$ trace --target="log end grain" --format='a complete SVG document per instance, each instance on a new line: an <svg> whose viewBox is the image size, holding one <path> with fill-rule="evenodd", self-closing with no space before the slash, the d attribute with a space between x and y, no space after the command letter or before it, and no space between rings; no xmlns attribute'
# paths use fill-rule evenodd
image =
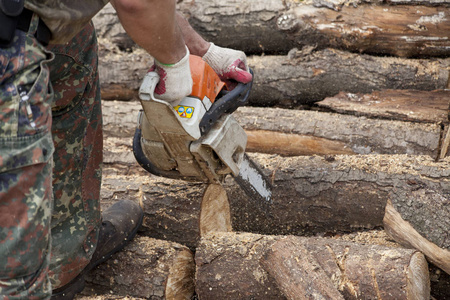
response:
<svg viewBox="0 0 450 300"><path fill-rule="evenodd" d="M177 299L181 300L183 299L190 300L194 294L195 288L193 279L195 275L195 265L193 260L193 256L191 251L187 249L182 249L173 260L173 264L170 270L169 276L167 280L166 289L166 299Z"/></svg>
<svg viewBox="0 0 450 300"><path fill-rule="evenodd" d="M225 189L219 184L210 184L205 190L202 200L199 219L200 235L201 236L211 232L228 232L232 230L230 208L227 195Z"/></svg>

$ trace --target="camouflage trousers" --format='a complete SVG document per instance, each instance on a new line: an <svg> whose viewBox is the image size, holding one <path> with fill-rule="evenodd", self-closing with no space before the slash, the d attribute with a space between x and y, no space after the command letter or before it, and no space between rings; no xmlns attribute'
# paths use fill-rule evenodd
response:
<svg viewBox="0 0 450 300"><path fill-rule="evenodd" d="M101 106L97 65L97 43L93 26L90 24L67 45L55 45L45 48L37 42L34 35L38 18L34 16L28 33L17 31L12 45L8 48L0 48L0 299L48 299L52 290L69 282L87 265L95 249L101 220L99 203L101 178L102 148L102 131Z"/></svg>

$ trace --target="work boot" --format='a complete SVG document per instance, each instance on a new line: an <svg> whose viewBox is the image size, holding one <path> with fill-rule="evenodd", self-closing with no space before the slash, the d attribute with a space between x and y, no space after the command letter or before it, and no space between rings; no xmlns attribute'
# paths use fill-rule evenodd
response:
<svg viewBox="0 0 450 300"><path fill-rule="evenodd" d="M137 203L127 200L123 200L116 203L107 209L102 214L102 221L97 246L90 262L79 275L67 284L53 291L52 300L70 300L84 289L85 283L85 275L92 269L108 259L115 253L124 248L132 239L136 234L143 220L143 210Z"/></svg>

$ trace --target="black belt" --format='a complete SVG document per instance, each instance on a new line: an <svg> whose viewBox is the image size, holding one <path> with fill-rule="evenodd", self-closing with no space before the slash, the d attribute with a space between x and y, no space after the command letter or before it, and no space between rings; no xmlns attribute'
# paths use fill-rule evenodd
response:
<svg viewBox="0 0 450 300"><path fill-rule="evenodd" d="M39 17L39 21L37 29L35 36L38 41L45 46L47 46L51 38L51 32L50 30L40 18ZM33 15L32 11L25 8L24 8L22 12L19 17L17 28L18 29L25 32L28 32Z"/></svg>

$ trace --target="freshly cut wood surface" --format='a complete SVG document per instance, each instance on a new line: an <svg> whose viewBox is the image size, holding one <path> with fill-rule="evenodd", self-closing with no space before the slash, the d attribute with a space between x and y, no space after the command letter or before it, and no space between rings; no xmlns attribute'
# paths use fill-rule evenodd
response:
<svg viewBox="0 0 450 300"><path fill-rule="evenodd" d="M443 159L449 154L450 142L450 126L448 125L444 127L444 132L442 136L443 136L442 144L440 148L440 154L439 158L442 159ZM450 110L449 111L450 113Z"/></svg>
<svg viewBox="0 0 450 300"><path fill-rule="evenodd" d="M137 236L134 240L121 251L89 273L86 279L88 285L82 293L86 295L105 294L112 294L122 296L129 296L150 299L191 299L194 294L194 275L195 269L193 253L187 247L171 242L153 239L147 237Z"/></svg>
<svg viewBox="0 0 450 300"><path fill-rule="evenodd" d="M417 90L384 90L374 92L370 94L355 94L342 92L333 97L329 97L324 100L317 103L320 107L324 107L340 113L349 113L361 116L365 116L381 118L387 118L399 120L419 122L438 123L449 123L450 90L421 91Z"/></svg>
<svg viewBox="0 0 450 300"><path fill-rule="evenodd" d="M199 219L200 237L212 232L227 232L232 231L230 209L226 192L224 188L219 184L209 184L206 188L202 199L201 208Z"/></svg>
<svg viewBox="0 0 450 300"><path fill-rule="evenodd" d="M333 243L326 239L315 238L306 240L305 246L324 269L330 278L335 279L335 283L346 299L429 299L430 291L430 282L427 262L423 254L416 250L400 248L393 248L376 245L353 243L337 240Z"/></svg>
<svg viewBox="0 0 450 300"><path fill-rule="evenodd" d="M356 154L356 152L349 148L347 144L343 142L330 140L325 138L281 132L266 130L246 130L247 138L248 138L246 152L253 152L273 154L277 154L285 156L316 155L350 154Z"/></svg>
<svg viewBox="0 0 450 300"><path fill-rule="evenodd" d="M290 280L297 280L309 270L322 269L334 287L340 291L346 299L429 299L429 276L426 262L423 255L416 250L359 244L330 239L316 238L272 236L258 235L246 233L215 233L204 237L196 251L195 260L197 268L196 273L196 285L199 298L212 299L287 299L294 299L282 292L290 282L280 282L274 279L282 275L275 270L268 271L269 268L277 269L277 263L288 264L290 260L296 263L290 266L298 272L295 276L300 276ZM284 260L279 256L274 257L272 253L281 253L290 244L299 245L300 249L304 247L315 261L313 265L301 266L311 262L294 252ZM310 289L323 289L319 283ZM335 298L319 298L313 299L337 299ZM319 280L326 280L320 275Z"/></svg>

